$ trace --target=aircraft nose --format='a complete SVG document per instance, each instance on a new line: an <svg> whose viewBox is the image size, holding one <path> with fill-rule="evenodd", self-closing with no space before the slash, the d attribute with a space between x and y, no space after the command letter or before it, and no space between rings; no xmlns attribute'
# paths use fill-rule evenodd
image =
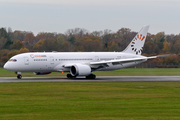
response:
<svg viewBox="0 0 180 120"><path fill-rule="evenodd" d="M4 63L6 64L2 67L5 68L3 69L10 70L10 65L9 67L8 63Z"/></svg>

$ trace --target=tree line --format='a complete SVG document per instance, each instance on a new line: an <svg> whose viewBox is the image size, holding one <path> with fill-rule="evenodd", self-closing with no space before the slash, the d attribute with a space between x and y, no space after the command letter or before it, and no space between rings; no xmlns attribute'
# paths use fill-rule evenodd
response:
<svg viewBox="0 0 180 120"><path fill-rule="evenodd" d="M11 28L5 29L7 28L0 28L0 61L1 65L5 63L9 58L17 54L27 52L49 52L53 51L66 52L90 52L95 51L93 52L104 51L120 51L124 50L134 37L137 33L128 28L120 28L117 32L113 32L107 29L102 31L97 31L89 32L88 30L79 28L72 29L68 29L65 33L55 33L39 32L36 36L31 32L14 30L13 32ZM178 35L170 34L172 35L167 35L163 32L158 32L160 33L154 34L148 33L147 36L146 41L144 46L143 55L148 56L160 54L176 54L178 55L166 58L162 58L154 59L147 62L151 63L151 62L159 64L179 64L180 62L179 56L180 48L180 34Z"/></svg>

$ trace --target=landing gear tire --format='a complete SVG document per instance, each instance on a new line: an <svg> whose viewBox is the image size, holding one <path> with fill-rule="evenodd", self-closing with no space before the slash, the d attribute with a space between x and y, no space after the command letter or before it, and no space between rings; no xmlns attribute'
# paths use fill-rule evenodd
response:
<svg viewBox="0 0 180 120"><path fill-rule="evenodd" d="M71 78L73 76L71 74L67 74L67 78Z"/></svg>
<svg viewBox="0 0 180 120"><path fill-rule="evenodd" d="M18 75L17 78L20 79L23 77L20 75Z"/></svg>
<svg viewBox="0 0 180 120"><path fill-rule="evenodd" d="M96 79L96 75L92 74L91 74L87 76L86 75L86 79Z"/></svg>
<svg viewBox="0 0 180 120"><path fill-rule="evenodd" d="M71 78L76 78L76 76L72 76L71 74L67 74L67 78L73 79Z"/></svg>

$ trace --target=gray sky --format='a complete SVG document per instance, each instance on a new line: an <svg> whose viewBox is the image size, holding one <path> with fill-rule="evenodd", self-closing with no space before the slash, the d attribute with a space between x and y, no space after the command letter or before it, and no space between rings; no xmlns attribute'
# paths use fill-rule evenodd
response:
<svg viewBox="0 0 180 120"><path fill-rule="evenodd" d="M80 28L85 28L91 32L100 30L109 29L115 32L123 27L129 28L133 31L139 31L143 25L150 25L149 32L153 34L164 31L167 34L180 34L180 14L180 0L0 0L0 27L10 27L14 30L31 31L35 34L39 32L50 32L65 33L67 29Z"/></svg>

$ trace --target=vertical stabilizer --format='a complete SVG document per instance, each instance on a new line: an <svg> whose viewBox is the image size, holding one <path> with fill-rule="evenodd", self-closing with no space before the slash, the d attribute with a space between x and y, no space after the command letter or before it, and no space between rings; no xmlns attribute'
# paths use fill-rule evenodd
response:
<svg viewBox="0 0 180 120"><path fill-rule="evenodd" d="M138 33L134 38L123 52L128 53L139 55L141 55L145 41L146 37L149 27L149 24L148 26L144 26L140 31L139 33L138 31Z"/></svg>

